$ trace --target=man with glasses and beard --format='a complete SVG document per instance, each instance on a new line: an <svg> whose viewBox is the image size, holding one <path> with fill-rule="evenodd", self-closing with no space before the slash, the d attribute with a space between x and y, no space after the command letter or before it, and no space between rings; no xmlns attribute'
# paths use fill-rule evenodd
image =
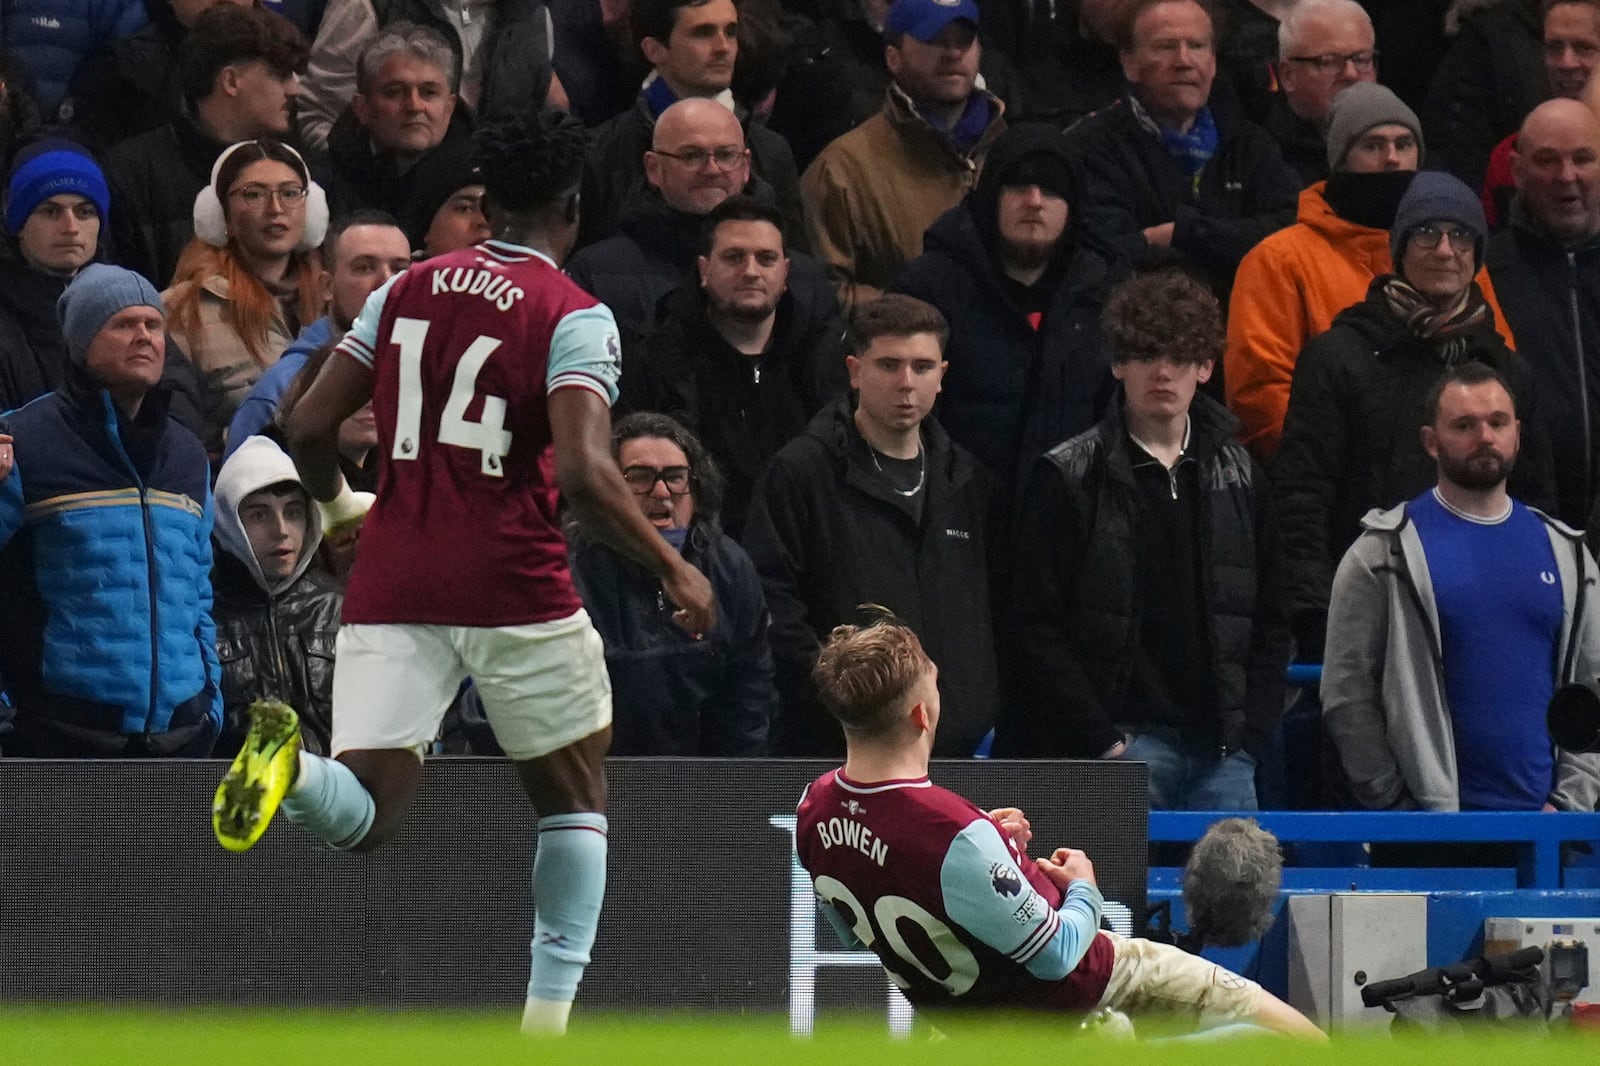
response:
<svg viewBox="0 0 1600 1066"><path fill-rule="evenodd" d="M1600 756L1574 754L1553 746L1545 726L1545 708L1556 687L1600 674L1600 608L1594 596L1595 564L1576 531L1509 497L1506 480L1517 460L1522 427L1505 377L1485 364L1467 361L1448 370L1430 392L1420 440L1439 470L1437 485L1404 504L1366 515L1363 533L1343 558L1332 591L1322 687L1325 720L1359 803L1374 809L1592 810L1600 793Z"/></svg>

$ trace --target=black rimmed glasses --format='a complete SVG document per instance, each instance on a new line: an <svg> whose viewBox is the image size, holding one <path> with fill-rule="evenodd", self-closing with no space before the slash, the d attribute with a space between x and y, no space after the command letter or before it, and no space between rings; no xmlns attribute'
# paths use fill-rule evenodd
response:
<svg viewBox="0 0 1600 1066"><path fill-rule="evenodd" d="M690 468L686 466L676 466L661 468L640 465L625 467L622 472L625 481L632 492L639 495L646 495L652 492L657 482L664 482L669 492L674 495L682 495L688 492L690 487Z"/></svg>
<svg viewBox="0 0 1600 1066"><path fill-rule="evenodd" d="M658 149L650 149L654 154L676 160L691 169L702 169L708 160L714 162L719 169L726 171L738 165L745 157L745 150L734 146L723 146L710 151L695 147L688 147L678 152L671 152Z"/></svg>
<svg viewBox="0 0 1600 1066"><path fill-rule="evenodd" d="M1286 61L1313 66L1322 73L1333 74L1342 70L1348 62L1360 75L1374 70L1379 54L1375 49L1353 53L1324 53L1315 55L1286 57Z"/></svg>
<svg viewBox="0 0 1600 1066"><path fill-rule="evenodd" d="M1448 226L1442 227L1429 224L1418 227L1410 231L1410 239L1425 250L1435 249L1444 238L1448 238L1451 246L1457 252L1470 251L1474 248L1477 235L1470 230L1460 226Z"/></svg>

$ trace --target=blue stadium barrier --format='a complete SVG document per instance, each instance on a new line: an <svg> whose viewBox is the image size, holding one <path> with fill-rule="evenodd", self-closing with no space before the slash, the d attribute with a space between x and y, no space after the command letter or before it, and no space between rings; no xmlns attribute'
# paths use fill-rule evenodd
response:
<svg viewBox="0 0 1600 1066"><path fill-rule="evenodd" d="M1283 995L1287 982L1288 931L1284 903L1289 895L1360 891L1421 893L1428 895L1428 965L1457 962L1482 949L1483 921L1490 917L1600 917L1600 867L1595 864L1600 847L1600 813L1488 812L1319 812L1265 811L1248 814L1279 838L1286 857L1273 928L1257 943L1240 949L1207 949L1205 955ZM1449 866L1405 867L1371 865L1369 850L1371 844L1492 845L1515 854L1514 865ZM1218 819L1236 816L1238 812L1151 811L1148 836L1153 848L1193 843ZM1147 904L1171 903L1174 929L1183 929L1182 867L1151 866L1148 879ZM1330 863L1330 855L1344 855L1342 864Z"/></svg>

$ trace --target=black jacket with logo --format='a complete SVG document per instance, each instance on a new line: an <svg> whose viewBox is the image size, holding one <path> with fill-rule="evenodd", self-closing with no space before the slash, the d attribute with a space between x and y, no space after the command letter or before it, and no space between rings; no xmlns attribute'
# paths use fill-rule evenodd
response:
<svg viewBox="0 0 1600 1066"><path fill-rule="evenodd" d="M771 635L781 706L771 745L774 755L843 756L842 730L818 701L809 675L824 639L835 625L862 622L861 604L886 607L915 630L938 669L942 709L934 755L969 757L994 722L999 695L987 571L985 526L989 503L989 481L979 463L953 443L932 417L922 422L922 442L927 461L919 522L913 501L897 495L874 467L872 454L853 422L853 402L846 396L821 410L802 436L781 450L757 482L743 541L760 574L772 616Z"/></svg>

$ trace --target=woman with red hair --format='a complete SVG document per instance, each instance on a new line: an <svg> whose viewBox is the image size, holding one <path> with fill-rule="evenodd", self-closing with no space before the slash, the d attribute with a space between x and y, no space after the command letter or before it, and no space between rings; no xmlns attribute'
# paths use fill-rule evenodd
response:
<svg viewBox="0 0 1600 1066"><path fill-rule="evenodd" d="M236 408L267 366L271 366L302 327L322 313L318 248L328 226L326 194L311 178L303 158L293 149L272 139L236 143L221 154L213 168L211 183L197 195L194 215L195 235L181 256L170 288L162 294L170 333L204 377L204 443L213 458L222 455L225 431Z"/></svg>

